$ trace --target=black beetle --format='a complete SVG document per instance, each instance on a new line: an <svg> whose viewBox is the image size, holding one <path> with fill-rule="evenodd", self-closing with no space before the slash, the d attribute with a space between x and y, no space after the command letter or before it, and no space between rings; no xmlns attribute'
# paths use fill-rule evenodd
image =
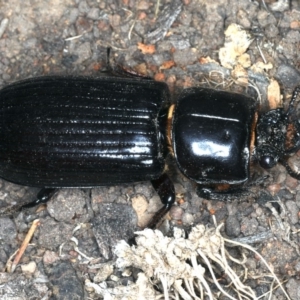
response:
<svg viewBox="0 0 300 300"><path fill-rule="evenodd" d="M210 186L225 184L238 187L249 179L249 166L252 152L263 168L273 167L278 161L284 165L291 176L300 179L300 175L289 166L285 157L300 149L300 127L294 108L297 95L300 88L295 89L287 113L282 109L273 110L261 115L257 121L257 105L253 99L244 95L204 88L193 88L184 90L175 107L170 105L170 96L167 84L141 79L110 77L91 78L79 77L60 77L55 76L29 79L9 85L0 91L1 104L0 109L0 178L19 184L44 188L38 196L36 203L48 200L57 187L89 187L127 183L150 180L159 195L164 206L155 216L149 227L153 227L170 208L175 200L174 185L164 172L167 149L171 148L180 171L187 177L200 184L198 195L208 198L222 198L232 190L220 191L213 190ZM256 128L256 140L253 134Z"/></svg>

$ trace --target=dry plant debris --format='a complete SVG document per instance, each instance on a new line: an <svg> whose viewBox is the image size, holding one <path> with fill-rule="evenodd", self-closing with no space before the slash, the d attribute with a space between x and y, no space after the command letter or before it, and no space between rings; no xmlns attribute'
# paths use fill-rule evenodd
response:
<svg viewBox="0 0 300 300"><path fill-rule="evenodd" d="M250 59L250 55L246 52L248 48L254 39L251 34L238 25L233 23L228 26L224 33L225 37L224 47L220 48L219 53L219 58L221 66L231 70L231 78L238 84L244 86L252 86L255 88L249 78L248 68L255 73L259 73L267 75L268 71L272 69L273 67L272 63L266 61L264 56L258 44L257 47L261 55L261 57L264 62L259 61L252 64ZM270 109L274 109L282 106L279 84L276 80L271 78L267 91L267 97Z"/></svg>
<svg viewBox="0 0 300 300"><path fill-rule="evenodd" d="M242 27L236 24L230 24L226 30L224 34L225 34L225 40L224 47L220 48L219 53L219 57L221 65L231 70L238 62L244 67L249 67L249 55L245 53L249 46L253 40L250 35L246 31L242 29Z"/></svg>
<svg viewBox="0 0 300 300"><path fill-rule="evenodd" d="M29 231L28 232L21 246L9 259L6 265L6 267L7 271L12 273L14 272L24 253L35 231L40 224L40 220L39 219L35 219L37 220L34 220ZM11 260L14 256L14 260L12 262Z"/></svg>
<svg viewBox="0 0 300 300"><path fill-rule="evenodd" d="M196 225L191 231L188 238L184 238L185 232L179 228L174 228L174 237L166 237L160 231L147 229L136 233L136 246L129 246L125 241L121 241L115 248L115 253L118 257L114 266L122 270L132 266L141 270L135 283L124 286L118 286L114 288L108 288L105 280L98 285L86 280L87 291L93 289L95 293L99 294L106 300L116 300L143 299L147 300L162 299L170 299L199 300L207 297L211 300L219 299L222 294L233 300L240 299L258 299L254 290L241 281L242 276L234 271L236 264L244 265L245 259L240 261L230 256L225 247L225 240L220 233L221 225L216 228L208 229L203 225ZM225 287L218 282L215 273L216 268L224 272L231 282ZM271 276L282 289L281 284L276 276L269 268ZM249 246L245 245L247 249L255 252L266 265L264 259L253 249ZM272 288L268 293L271 298ZM284 290L286 297L290 299ZM159 286L161 291L157 291Z"/></svg>

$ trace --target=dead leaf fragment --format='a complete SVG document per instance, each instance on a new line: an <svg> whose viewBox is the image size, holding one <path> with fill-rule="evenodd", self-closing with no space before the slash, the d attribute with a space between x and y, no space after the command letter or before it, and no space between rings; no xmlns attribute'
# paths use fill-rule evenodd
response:
<svg viewBox="0 0 300 300"><path fill-rule="evenodd" d="M199 62L201 64L211 63L211 62L215 63L219 65L219 63L210 57L208 56L206 57L200 57Z"/></svg>
<svg viewBox="0 0 300 300"><path fill-rule="evenodd" d="M267 95L270 109L275 109L281 106L281 101L280 88L278 83L276 80L272 79L271 81L270 79L270 83L268 86Z"/></svg>
<svg viewBox="0 0 300 300"><path fill-rule="evenodd" d="M147 74L147 67L145 63L142 63L134 67L135 72L142 77L142 76L146 76Z"/></svg>
<svg viewBox="0 0 300 300"><path fill-rule="evenodd" d="M244 68L249 68L251 66L251 62L250 55L246 53L243 54L237 58L237 62Z"/></svg>
<svg viewBox="0 0 300 300"><path fill-rule="evenodd" d="M273 68L273 67L272 63L268 63L266 64L261 61L259 61L257 62L251 66L251 70L256 73L263 73Z"/></svg>
<svg viewBox="0 0 300 300"><path fill-rule="evenodd" d="M165 61L160 68L160 70L169 69L173 67L174 65L175 67L175 62L172 60L168 60L170 61Z"/></svg>
<svg viewBox="0 0 300 300"><path fill-rule="evenodd" d="M220 48L219 53L219 58L222 66L231 69L238 63L238 58L245 53L252 41L251 37L248 32L242 29L242 27L236 24L230 24L225 32L225 40L224 47Z"/></svg>
<svg viewBox="0 0 300 300"><path fill-rule="evenodd" d="M164 82L165 81L165 77L164 73L157 73L156 75L155 73L154 79L155 81L159 81Z"/></svg>
<svg viewBox="0 0 300 300"><path fill-rule="evenodd" d="M242 65L239 64L235 66L231 73L231 75L235 80L238 84L245 86L248 86L248 72L244 69Z"/></svg>
<svg viewBox="0 0 300 300"><path fill-rule="evenodd" d="M300 28L300 21L296 20L297 21L292 21L290 25L291 30L292 29L296 29Z"/></svg>
<svg viewBox="0 0 300 300"><path fill-rule="evenodd" d="M151 54L155 53L156 50L155 45L151 44L148 44L138 43L138 49L141 50L142 53L145 54Z"/></svg>

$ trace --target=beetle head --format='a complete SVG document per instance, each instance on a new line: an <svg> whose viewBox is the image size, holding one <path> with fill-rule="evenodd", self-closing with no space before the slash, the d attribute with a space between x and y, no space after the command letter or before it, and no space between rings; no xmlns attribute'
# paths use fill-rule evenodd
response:
<svg viewBox="0 0 300 300"><path fill-rule="evenodd" d="M278 151L273 147L269 145L263 145L265 146L261 146L257 149L256 150L256 155L259 163L262 168L267 169L273 168L277 163L279 159Z"/></svg>

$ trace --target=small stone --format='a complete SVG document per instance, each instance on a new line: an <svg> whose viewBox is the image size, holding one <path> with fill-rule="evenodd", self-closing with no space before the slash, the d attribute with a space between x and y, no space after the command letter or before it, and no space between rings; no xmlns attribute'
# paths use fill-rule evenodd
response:
<svg viewBox="0 0 300 300"><path fill-rule="evenodd" d="M281 186L282 185L278 184L274 183L276 184L272 184L267 187L267 189L271 194L272 196L276 195L279 191L281 187Z"/></svg>
<svg viewBox="0 0 300 300"><path fill-rule="evenodd" d="M132 203L132 206L136 213L138 217L138 224L139 226L144 227L148 221L148 219L147 217L145 221L143 217L143 216L147 209L148 205L148 203L144 195L136 195L131 199Z"/></svg>
<svg viewBox="0 0 300 300"><path fill-rule="evenodd" d="M170 40L170 41L174 47L175 48L178 50L183 50L191 47L190 42L188 40L184 40L183 41L182 36L173 36Z"/></svg>
<svg viewBox="0 0 300 300"><path fill-rule="evenodd" d="M109 17L110 25L114 28L119 27L120 25L121 18L120 15L114 14L116 15L113 15Z"/></svg>
<svg viewBox="0 0 300 300"><path fill-rule="evenodd" d="M255 212L257 216L258 217L262 216L264 212L262 208L261 207L257 207L259 208L256 208Z"/></svg>
<svg viewBox="0 0 300 300"><path fill-rule="evenodd" d="M89 6L86 1L82 0L79 2L78 8L80 13L88 13L89 9L90 10Z"/></svg>
<svg viewBox="0 0 300 300"><path fill-rule="evenodd" d="M83 34L84 34L91 31L93 28L93 21L87 18L83 17L79 17L76 21L76 27L77 33L78 35Z"/></svg>
<svg viewBox="0 0 300 300"><path fill-rule="evenodd" d="M181 220L184 212L182 208L178 206L172 206L172 208L171 208L169 213L171 218L174 220Z"/></svg>
<svg viewBox="0 0 300 300"><path fill-rule="evenodd" d="M185 26L189 26L191 22L192 18L192 14L191 13L184 10L179 16L178 20L181 24Z"/></svg>
<svg viewBox="0 0 300 300"><path fill-rule="evenodd" d="M287 175L286 180L286 185L289 189L290 187L290 190L295 190L297 188L298 184L298 180L296 178L290 177L292 176Z"/></svg>
<svg viewBox="0 0 300 300"><path fill-rule="evenodd" d="M6 81L8 81L12 78L11 77L9 74L4 73L2 76L2 79Z"/></svg>
<svg viewBox="0 0 300 300"><path fill-rule="evenodd" d="M62 221L71 223L75 222L74 221L75 216L78 222L78 218L83 217L84 220L80 221L86 221L85 214L86 216L86 209L85 207L87 199L87 194L82 191L83 190L77 189L61 189L52 197L52 201L48 202L47 209L50 215L58 221Z"/></svg>
<svg viewBox="0 0 300 300"><path fill-rule="evenodd" d="M288 39L291 43L295 43L295 44L299 43L300 39L300 33L298 31L294 30L290 30L286 35L286 39Z"/></svg>
<svg viewBox="0 0 300 300"><path fill-rule="evenodd" d="M194 218L192 214L188 213L184 213L182 217L182 218L183 225L190 225L194 223Z"/></svg>
<svg viewBox="0 0 300 300"><path fill-rule="evenodd" d="M150 199L153 195L154 194L154 190L151 184L151 183L144 182L142 183L138 183L134 184L134 190L136 194L140 194L144 195L147 199Z"/></svg>
<svg viewBox="0 0 300 300"><path fill-rule="evenodd" d="M298 272L300 272L300 262L297 262L295 266L295 270Z"/></svg>
<svg viewBox="0 0 300 300"><path fill-rule="evenodd" d="M225 223L225 229L228 236L233 237L237 237L240 233L241 229L240 228L240 224L236 216L232 215L228 217Z"/></svg>
<svg viewBox="0 0 300 300"><path fill-rule="evenodd" d="M286 202L286 206L289 212L290 217L289 220L292 224L297 224L299 220L298 216L299 210L295 201L291 200L290 200Z"/></svg>
<svg viewBox="0 0 300 300"><path fill-rule="evenodd" d="M140 10L148 10L150 6L150 2L148 1L143 0L139 1L139 2L137 6L137 9Z"/></svg>
<svg viewBox="0 0 300 300"><path fill-rule="evenodd" d="M67 241L72 237L73 225L68 224L61 222L57 222L53 219L49 217L48 217L41 221L41 223L39 233L38 242L41 247L44 247L50 249L56 249L62 244Z"/></svg>
<svg viewBox="0 0 300 300"><path fill-rule="evenodd" d="M286 285L287 291L290 297L294 300L299 299L300 291L300 281L294 278L290 278L292 279L289 279Z"/></svg>
<svg viewBox="0 0 300 300"><path fill-rule="evenodd" d="M297 71L294 67L282 64L278 67L276 75L276 79L277 77L285 88L294 88L300 81L300 72Z"/></svg>
<svg viewBox="0 0 300 300"><path fill-rule="evenodd" d="M121 279L119 277L113 274L113 275L110 276L110 279L113 281L117 282Z"/></svg>
<svg viewBox="0 0 300 300"><path fill-rule="evenodd" d="M94 282L100 282L104 281L112 274L114 269L113 264L112 262L107 262L109 263L105 263L101 264L100 268L99 268L97 273L94 278Z"/></svg>
<svg viewBox="0 0 300 300"><path fill-rule="evenodd" d="M127 277L131 276L132 272L130 269L131 268L127 268L122 272L122 276Z"/></svg>
<svg viewBox="0 0 300 300"><path fill-rule="evenodd" d="M74 54L78 56L78 59L76 61L77 64L79 64L90 58L91 58L92 54L90 42L86 42L82 44L76 49L76 50Z"/></svg>
<svg viewBox="0 0 300 300"><path fill-rule="evenodd" d="M79 10L76 8L71 8L70 11L69 17L69 21L71 24L76 22L77 19L79 15Z"/></svg>
<svg viewBox="0 0 300 300"><path fill-rule="evenodd" d="M17 235L17 232L15 224L10 218L4 217L5 218L0 218L0 241L2 242L6 242L15 239Z"/></svg>
<svg viewBox="0 0 300 300"><path fill-rule="evenodd" d="M197 61L197 51L193 48L188 48L186 49L180 50L176 50L174 54L174 60L177 66L184 66L189 65Z"/></svg>
<svg viewBox="0 0 300 300"><path fill-rule="evenodd" d="M261 27L265 27L270 24L277 24L276 18L271 14L265 10L261 10L258 12L257 19Z"/></svg>
<svg viewBox="0 0 300 300"><path fill-rule="evenodd" d="M28 49L32 49L36 47L38 42L37 39L38 38L30 38L26 40L23 44L24 48Z"/></svg>
<svg viewBox="0 0 300 300"><path fill-rule="evenodd" d="M95 215L92 221L93 227L93 232L97 242L101 255L108 259L112 258L113 254L112 249L121 239L128 240L132 239L136 230L137 217L135 212L132 207L124 204L108 203L104 204L99 204L99 214Z"/></svg>
<svg viewBox="0 0 300 300"><path fill-rule="evenodd" d="M71 263L67 261L63 261L65 262L60 262L56 264L50 268L47 268L46 273L49 279L52 289L52 293L51 297L54 299L84 299L84 289L83 285L81 281L78 277L76 271L73 267Z"/></svg>
<svg viewBox="0 0 300 300"><path fill-rule="evenodd" d="M87 17L88 18L94 20L98 20L99 18L100 11L99 8L93 8L88 12Z"/></svg>
<svg viewBox="0 0 300 300"><path fill-rule="evenodd" d="M239 21L239 25L240 25L244 28L249 29L247 28L251 28L251 22L248 17L248 13L244 10L240 9L237 14L238 19Z"/></svg>
<svg viewBox="0 0 300 300"><path fill-rule="evenodd" d="M247 258L246 264L247 268L249 268L251 270L256 270L257 266L256 260L251 258Z"/></svg>
<svg viewBox="0 0 300 300"><path fill-rule="evenodd" d="M247 218L244 218L241 224L241 229L242 233L246 236L249 236L255 234L257 231L258 223L256 219L245 217Z"/></svg>
<svg viewBox="0 0 300 300"><path fill-rule="evenodd" d="M21 265L22 272L25 273L33 274L35 271L37 266L35 262L33 261L32 261L27 264Z"/></svg>
<svg viewBox="0 0 300 300"><path fill-rule="evenodd" d="M56 261L60 259L57 253L53 251L47 250L46 250L44 255L43 256L43 261L44 265L47 265L52 264Z"/></svg>
<svg viewBox="0 0 300 300"><path fill-rule="evenodd" d="M265 33L268 38L272 38L276 37L279 33L279 31L277 25L273 24L268 24L270 25L267 25L265 29Z"/></svg>

